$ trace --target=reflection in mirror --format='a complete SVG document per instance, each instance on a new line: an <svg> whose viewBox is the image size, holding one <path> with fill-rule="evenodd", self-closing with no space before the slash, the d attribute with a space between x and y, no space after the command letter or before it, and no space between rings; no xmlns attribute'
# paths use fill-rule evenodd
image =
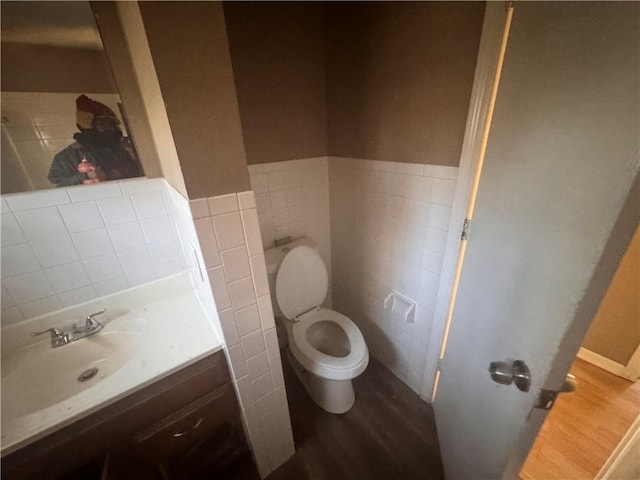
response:
<svg viewBox="0 0 640 480"><path fill-rule="evenodd" d="M164 179L129 178L143 175L129 133L128 124L97 29L89 2L24 2L0 2L2 28L1 111L2 170L1 223L1 272L2 282L0 323L2 328L136 287L169 276L184 273L193 254L191 244L196 244L187 200L168 185Z"/></svg>
<svg viewBox="0 0 640 480"><path fill-rule="evenodd" d="M92 184L144 175L138 160L119 96L114 84L89 2L57 2L2 2L2 111L1 136L2 160L1 193L14 193L80 184Z"/></svg>

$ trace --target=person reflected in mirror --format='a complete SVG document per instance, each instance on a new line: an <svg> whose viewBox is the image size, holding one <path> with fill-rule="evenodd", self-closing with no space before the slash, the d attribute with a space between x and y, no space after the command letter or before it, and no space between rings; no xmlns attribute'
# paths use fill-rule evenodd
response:
<svg viewBox="0 0 640 480"><path fill-rule="evenodd" d="M104 104L93 100L85 95L80 95L76 100L76 124L79 130L73 137L75 142L55 155L48 174L49 181L57 186L64 186L82 184L93 184L111 180L141 176L142 170L134 155L128 139L123 137L122 132L119 127L120 121L112 110Z"/></svg>

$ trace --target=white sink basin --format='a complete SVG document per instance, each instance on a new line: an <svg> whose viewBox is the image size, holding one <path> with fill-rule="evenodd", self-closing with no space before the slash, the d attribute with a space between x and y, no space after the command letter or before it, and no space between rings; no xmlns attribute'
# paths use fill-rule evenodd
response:
<svg viewBox="0 0 640 480"><path fill-rule="evenodd" d="M103 331L94 335L80 339L64 346L52 348L48 339L22 348L2 359L2 421L30 414L51 406L94 386L126 365L132 358L136 350L139 336L137 332ZM80 381L79 377L87 370L97 368L97 373L85 381Z"/></svg>

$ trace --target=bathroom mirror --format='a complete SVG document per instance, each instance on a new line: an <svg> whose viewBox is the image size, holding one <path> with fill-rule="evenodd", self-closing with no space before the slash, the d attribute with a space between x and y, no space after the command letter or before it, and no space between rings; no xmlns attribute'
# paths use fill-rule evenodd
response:
<svg viewBox="0 0 640 480"><path fill-rule="evenodd" d="M185 271L188 264L178 230L174 205L178 198L163 179L144 177L132 144L118 141L117 149L135 168L118 166L116 174L109 172L109 164L101 164L101 172L77 169L86 153L88 163L100 166L92 156L93 150L75 146L70 172L77 182L51 182L51 167L56 154L74 144L79 124L96 137L98 128L110 133L110 127L119 127L125 139L131 139L128 124L89 2L46 2L12 1L1 2L2 54L1 136L2 142L1 237L1 326L5 327ZM114 157L116 147L100 145L94 150L110 150ZM141 120L133 113L130 121L137 126Z"/></svg>
<svg viewBox="0 0 640 480"><path fill-rule="evenodd" d="M2 194L25 192L79 184L88 185L107 181L144 175L135 148L124 110L104 50L89 2L61 1L14 1L1 3L2 92L1 103Z"/></svg>

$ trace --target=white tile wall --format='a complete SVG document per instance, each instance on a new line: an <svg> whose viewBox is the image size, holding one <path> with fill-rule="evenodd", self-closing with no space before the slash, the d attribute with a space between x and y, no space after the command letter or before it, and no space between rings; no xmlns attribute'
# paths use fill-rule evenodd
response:
<svg viewBox="0 0 640 480"><path fill-rule="evenodd" d="M216 305L213 298L202 251L199 247L201 243L191 212L190 201L169 184L167 190L169 199L168 203L173 208L172 215L176 229L179 248L177 253L172 242L156 242L149 245L149 251L152 260L159 257L173 258L177 255L185 260L191 276L191 282L195 292L214 330L220 338L224 338L219 318L216 314ZM129 189L132 193L145 193L142 185L131 185ZM174 259L165 265L170 267L176 264Z"/></svg>
<svg viewBox="0 0 640 480"><path fill-rule="evenodd" d="M269 292L255 201L254 192L241 193L189 201L202 253L201 268L205 269L213 294L227 350L227 354L242 410L246 429L253 449L260 474L264 478L294 453L294 447L282 371L282 366L276 338L272 307Z"/></svg>
<svg viewBox="0 0 640 480"><path fill-rule="evenodd" d="M331 218L334 308L352 318L359 326L365 337L371 353L414 390L420 393L431 325L440 276L448 226L458 169L454 167L397 163L336 157L330 159ZM393 289L418 302L415 323L411 324L383 318L383 300Z"/></svg>
<svg viewBox="0 0 640 480"><path fill-rule="evenodd" d="M2 233L2 326L48 312L45 307L68 306L170 275L186 269L189 250L182 247L177 233L176 209L171 196L171 188L164 179L132 179L93 186L77 186L3 196ZM191 220L187 202L184 200L189 221Z"/></svg>
<svg viewBox="0 0 640 480"><path fill-rule="evenodd" d="M2 92L1 103L2 116L8 120L2 126L10 138L36 190L54 187L47 179L48 171L54 156L65 147L74 142L73 135L77 132L75 100L80 93ZM121 100L117 94L99 94L87 93L89 97L107 105L119 116L117 103ZM78 197L74 202L83 201ZM79 193L80 198L84 194Z"/></svg>
<svg viewBox="0 0 640 480"><path fill-rule="evenodd" d="M289 235L294 239L304 236L309 236L317 242L319 250L331 277L331 233L329 209L329 190L328 157L319 157L270 163L249 165L250 180L254 193L262 241L265 249L273 247L275 240ZM330 281L328 296L324 306L331 307L332 290ZM253 231L259 228L247 221L244 227Z"/></svg>

